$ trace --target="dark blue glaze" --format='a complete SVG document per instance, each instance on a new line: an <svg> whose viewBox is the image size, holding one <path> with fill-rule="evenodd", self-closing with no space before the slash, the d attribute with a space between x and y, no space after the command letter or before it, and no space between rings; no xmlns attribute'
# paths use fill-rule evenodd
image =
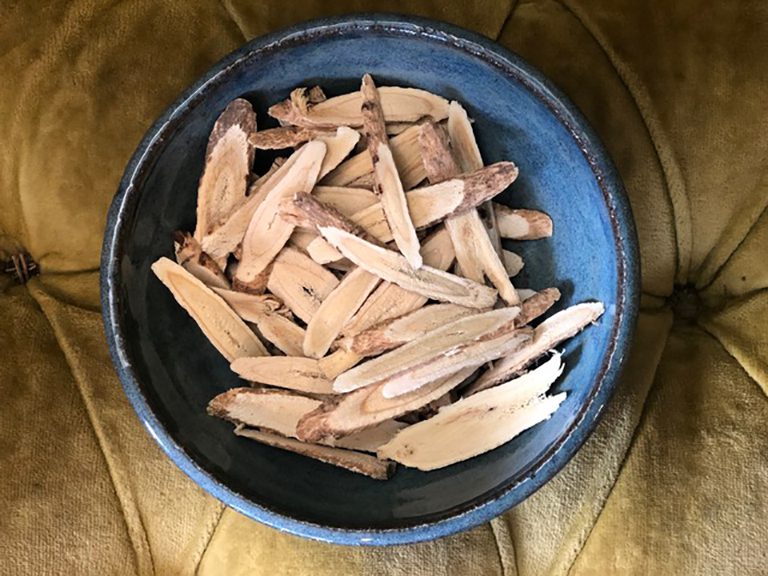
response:
<svg viewBox="0 0 768 576"><path fill-rule="evenodd" d="M636 240L630 209L619 178L602 146L572 104L520 58L476 34L431 21L387 15L360 15L312 22L252 41L217 64L152 126L129 163L109 213L102 258L102 296L105 325L112 356L126 393L143 423L172 460L198 484L230 506L259 521L288 532L335 543L383 545L427 540L477 526L522 501L560 470L585 440L611 393L628 350L637 310L639 273ZM363 72L372 72L378 84L417 86L463 102L473 119L485 161L512 160L520 167L520 179L499 198L510 206L542 209L551 215L555 224L554 238L510 245L524 256L527 265L515 284L535 289L558 285L565 294L557 309L586 300L602 300L608 309L600 321L566 345L567 372L556 389L569 391L567 399L551 419L493 452L430 474L401 468L389 482L380 482L233 436L230 424L205 415L206 403L216 394L238 384L227 365L149 269L155 258L172 254L171 231L193 228L196 185L200 175L206 139L218 113L236 96L250 99L259 112L260 126L267 126L266 106L285 97L294 86L320 84L331 94L357 89Z"/></svg>

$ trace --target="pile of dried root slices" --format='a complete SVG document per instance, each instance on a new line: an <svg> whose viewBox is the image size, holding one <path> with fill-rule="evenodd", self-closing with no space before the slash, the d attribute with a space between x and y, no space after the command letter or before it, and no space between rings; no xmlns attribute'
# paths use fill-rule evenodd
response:
<svg viewBox="0 0 768 576"><path fill-rule="evenodd" d="M211 400L208 413L235 423L235 434L381 479L390 477L396 462L425 471L444 467L494 449L554 413L565 394L546 394L563 370L562 357L552 350L601 316L602 303L582 303L560 311L531 327L561 297L556 287L535 291L516 288L511 280L523 266L522 258L503 247L501 239L534 240L552 235L551 218L537 210L511 209L492 201L518 177L513 162L483 163L467 113L460 104L419 89L377 86L367 74L359 91L327 99L320 87L296 89L268 112L281 126L257 132L256 115L247 100L233 100L219 117L210 136L198 192L196 229L174 234L176 261L161 257L151 268L247 385L226 391ZM275 154L263 150L286 150L261 177L252 173L255 154Z"/></svg>

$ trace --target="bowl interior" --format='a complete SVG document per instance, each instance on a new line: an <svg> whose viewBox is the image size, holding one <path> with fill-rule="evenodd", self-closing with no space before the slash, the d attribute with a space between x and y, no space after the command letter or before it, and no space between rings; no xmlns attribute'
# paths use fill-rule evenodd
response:
<svg viewBox="0 0 768 576"><path fill-rule="evenodd" d="M120 344L139 385L138 394L165 431L206 475L256 506L244 510L257 518L263 509L294 519L336 529L371 530L402 529L462 514L498 495L522 487L573 430L606 371L613 344L622 265L610 208L581 144L566 125L574 120L531 89L547 91L522 73L512 76L490 61L436 36L388 27L349 28L295 35L276 46L256 50L233 62L178 107L157 130L158 135L139 160L120 217L114 286ZM357 89L364 72L371 72L379 85L416 86L462 102L475 122L475 129L485 161L513 160L520 168L520 178L496 200L512 207L543 209L554 219L555 233L551 239L527 242L506 242L506 247L524 256L525 267L514 283L519 287L538 289L556 285L564 295L556 309L587 300L603 300L607 310L600 322L565 345L566 371L556 390L569 392L567 399L551 419L490 453L430 474L401 468L391 481L379 482L232 435L232 425L206 415L205 406L214 395L242 383L149 269L154 259L172 255L171 232L194 228L196 189L208 134L218 114L235 97L245 97L256 106L260 128L274 125L266 115L268 105L286 97L295 86L319 84L331 95Z"/></svg>

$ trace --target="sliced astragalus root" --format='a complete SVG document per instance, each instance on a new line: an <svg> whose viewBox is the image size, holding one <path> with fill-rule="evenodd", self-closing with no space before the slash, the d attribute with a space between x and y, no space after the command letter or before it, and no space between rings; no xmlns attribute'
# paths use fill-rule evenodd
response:
<svg viewBox="0 0 768 576"><path fill-rule="evenodd" d="M276 297L269 295L253 295L245 293L219 289L215 289L216 293L222 297L227 303L243 320L255 324L261 336L285 354L289 356L301 355L305 331L288 317L290 313Z"/></svg>
<svg viewBox="0 0 768 576"><path fill-rule="evenodd" d="M378 277L361 268L357 268L347 274L341 282L324 300L308 324L302 350L306 356L313 358L320 358L324 356L341 331L344 325L357 311L363 303L380 282Z"/></svg>
<svg viewBox="0 0 768 576"><path fill-rule="evenodd" d="M524 266L524 261L519 255L511 251L504 249L502 253L503 264L507 274L509 277L513 277L520 273Z"/></svg>
<svg viewBox="0 0 768 576"><path fill-rule="evenodd" d="M495 204L494 208L499 232L502 237L515 240L533 240L552 236L553 226L551 218L544 213L536 210L518 209L512 209L506 206L499 204Z"/></svg>
<svg viewBox="0 0 768 576"><path fill-rule="evenodd" d="M388 141L403 187L407 190L415 186L425 179L426 175L419 151L418 135L420 130L419 126L412 126ZM370 154L367 149L354 155L345 161L332 171L322 180L321 184L331 186L355 186L356 181L366 184L360 187L371 189L373 182L373 166Z"/></svg>
<svg viewBox="0 0 768 576"><path fill-rule="evenodd" d="M326 144L327 151L321 166L317 180L321 179L327 174L337 167L350 153L360 139L360 133L346 126L342 126L337 129L335 134L321 136L316 139Z"/></svg>
<svg viewBox="0 0 768 576"><path fill-rule="evenodd" d="M276 433L288 437L296 438L296 428L301 418L321 406L323 401L290 391L265 388L248 388L242 387L229 390L215 397L208 405L208 413L236 424ZM406 424L392 420L386 420L373 427L337 440L332 437L325 438L320 443L333 446L366 452L375 452L382 445L390 441Z"/></svg>
<svg viewBox="0 0 768 576"><path fill-rule="evenodd" d="M361 112L363 99L360 93L355 92L327 99L315 105L303 105L294 97L290 100L278 103L269 109L269 114L280 121L299 126L314 128L327 128L339 126L361 127L364 121ZM426 117L439 121L445 119L448 113L448 101L427 91L412 88L390 87L383 87L380 94L382 111L386 122L414 122Z"/></svg>
<svg viewBox="0 0 768 576"><path fill-rule="evenodd" d="M177 231L174 235L174 243L177 262L193 275L200 280L206 285L213 288L222 288L226 289L230 287L229 281L224 273L219 266L209 255L202 251L201 247L197 240L192 235Z"/></svg>
<svg viewBox="0 0 768 576"><path fill-rule="evenodd" d="M350 337L342 346L363 357L377 355L423 336L429 332L460 318L472 314L475 310L452 304L435 304L426 306L399 318L391 320Z"/></svg>
<svg viewBox="0 0 768 576"><path fill-rule="evenodd" d="M235 278L241 283L247 285L255 280L268 266L290 238L294 226L279 217L277 213L280 203L287 198L291 198L297 193L311 190L315 184L326 150L325 143L314 141L307 144L293 154L289 160L272 177L279 180L256 210L249 224L243 240L242 258Z"/></svg>
<svg viewBox="0 0 768 576"><path fill-rule="evenodd" d="M537 369L515 380L441 408L438 414L427 420L415 424L399 432L394 439L380 448L377 455L425 471L439 469L487 452L504 444L534 425L549 418L565 398L565 392L549 397L542 397L563 370L559 356L555 355L552 359Z"/></svg>
<svg viewBox="0 0 768 576"><path fill-rule="evenodd" d="M385 125L385 120L378 91L370 75L366 74L363 78L361 88L362 102L361 106L363 122L368 150L372 160L374 179L374 191L380 198L381 205L394 240L399 250L414 269L422 266L419 241L409 211L402 182L390 148Z"/></svg>
<svg viewBox="0 0 768 576"><path fill-rule="evenodd" d="M477 366L502 356L530 339L530 330L524 329L519 331L514 319L520 314L520 308L510 307L465 316L444 325L393 350L364 363L338 376L333 385L335 392L343 393L376 383L388 382L383 391L384 396L391 397L406 393L420 386L469 366ZM420 373L426 367L425 374Z"/></svg>
<svg viewBox="0 0 768 576"><path fill-rule="evenodd" d="M405 289L439 301L448 302L474 308L488 308L494 305L497 295L496 290L464 278L427 266L414 270L402 255L393 251L379 247L337 228L321 228L320 232L328 242L358 266L385 280L396 284Z"/></svg>
<svg viewBox="0 0 768 576"><path fill-rule="evenodd" d="M329 394L333 393L331 381L326 378L320 369L317 360L310 358L286 356L275 356L271 357L244 357L233 360L230 368L242 378L249 381L312 394Z"/></svg>
<svg viewBox="0 0 768 576"><path fill-rule="evenodd" d="M161 258L152 265L152 270L161 282L169 289L176 300L189 314L195 321L213 346L230 362L237 358L248 356L266 356L268 353L258 338L228 305L224 300L181 266L167 258Z"/></svg>
<svg viewBox="0 0 768 576"><path fill-rule="evenodd" d="M285 303L285 304L295 315L306 323L310 322L314 314L328 295L338 286L339 282L333 273L316 263L310 258L298 250L290 248L284 248L277 257L274 262L267 284L268 289Z"/></svg>
<svg viewBox="0 0 768 576"><path fill-rule="evenodd" d="M387 398L382 395L380 384L360 389L348 394L326 401L318 408L302 417L297 427L297 434L300 439L307 441L319 441L327 437L341 438L372 427L380 423L403 415L418 409L441 397L460 385L473 374L474 369L467 368L443 379L422 387L410 393L393 398Z"/></svg>
<svg viewBox="0 0 768 576"><path fill-rule="evenodd" d="M536 327L532 341L516 352L496 362L493 367L480 376L477 380L464 391L464 396L468 396L494 386L514 376L532 362L565 340L573 336L590 324L596 321L604 312L604 305L599 302L577 304L555 314Z"/></svg>
<svg viewBox="0 0 768 576"><path fill-rule="evenodd" d="M394 471L395 466L392 462L379 459L374 456L360 452L334 447L305 443L295 439L248 428L238 427L234 432L239 436L246 437L264 444L299 454L361 474L380 480L388 479Z"/></svg>
<svg viewBox="0 0 768 576"><path fill-rule="evenodd" d="M254 148L249 142L249 135L256 131L256 118L251 104L244 99L235 99L229 104L218 118L210 135L206 151L205 166L198 188L197 221L194 237L199 242L227 220L235 208L245 199L248 177L254 157Z"/></svg>

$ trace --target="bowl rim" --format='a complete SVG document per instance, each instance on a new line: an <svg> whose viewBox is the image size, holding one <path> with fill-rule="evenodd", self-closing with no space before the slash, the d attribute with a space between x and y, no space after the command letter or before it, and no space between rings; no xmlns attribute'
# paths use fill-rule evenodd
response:
<svg viewBox="0 0 768 576"><path fill-rule="evenodd" d="M222 502L249 517L281 531L325 542L348 545L396 545L431 540L466 530L487 522L526 499L559 472L589 437L613 392L628 354L637 319L640 279L638 244L631 208L620 177L600 140L576 106L537 70L517 55L493 41L461 27L431 19L387 13L360 13L311 20L253 39L220 60L186 90L148 129L127 165L108 213L102 252L100 285L103 320L110 354L126 395L142 423L169 458L198 485ZM426 523L386 529L357 529L328 526L291 517L252 501L232 490L199 465L173 438L156 416L143 393L127 351L118 295L122 247L130 219L126 217L126 209L137 202L135 182L155 150L162 145L163 135L178 114L230 69L257 53L278 48L286 43L303 42L314 37L372 30L399 35L420 36L465 51L518 81L548 108L576 141L597 180L608 209L618 258L618 298L609 346L604 356L596 384L568 430L535 462L530 465L522 478L488 493L481 503L450 516Z"/></svg>

